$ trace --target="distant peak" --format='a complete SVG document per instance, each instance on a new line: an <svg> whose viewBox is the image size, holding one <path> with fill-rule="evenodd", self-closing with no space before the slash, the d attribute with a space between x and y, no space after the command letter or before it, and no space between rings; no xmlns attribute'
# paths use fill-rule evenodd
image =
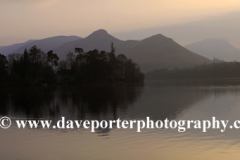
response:
<svg viewBox="0 0 240 160"><path fill-rule="evenodd" d="M219 38L211 38L209 39L204 40L202 41L215 42L224 42L227 43L225 42L229 43L229 41L225 39Z"/></svg>
<svg viewBox="0 0 240 160"><path fill-rule="evenodd" d="M106 30L102 29L100 29L93 32L94 33L103 33L108 34Z"/></svg>
<svg viewBox="0 0 240 160"><path fill-rule="evenodd" d="M172 39L165 36L161 34L158 34L154 35L148 38L147 38L143 40L148 40L161 41L165 41L172 40Z"/></svg>
<svg viewBox="0 0 240 160"><path fill-rule="evenodd" d="M200 45L198 44L205 45L216 45L218 46L229 45L227 46L231 45L229 41L225 39L219 38L209 38L211 39L207 39L200 41L196 42L186 45L186 47L193 45Z"/></svg>
<svg viewBox="0 0 240 160"><path fill-rule="evenodd" d="M165 37L164 35L160 34L155 34L157 35L152 35L154 36Z"/></svg>
<svg viewBox="0 0 240 160"><path fill-rule="evenodd" d="M101 37L109 35L107 31L103 29L98 29L100 30L95 31L90 35L87 37Z"/></svg>

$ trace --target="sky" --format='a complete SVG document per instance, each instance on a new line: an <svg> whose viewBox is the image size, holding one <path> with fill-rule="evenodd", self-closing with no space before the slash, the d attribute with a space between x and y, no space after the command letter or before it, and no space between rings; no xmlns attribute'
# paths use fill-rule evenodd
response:
<svg viewBox="0 0 240 160"><path fill-rule="evenodd" d="M121 33L126 33L131 31L157 27L166 26L197 21L208 18L212 16L223 16L228 13L240 11L240 0L0 0L0 46L8 45L26 41L30 39L39 39L61 35L76 35L81 37L85 37L94 31L100 29L105 29L111 34L121 35ZM133 37L125 37L129 39L134 39L134 35Z"/></svg>
<svg viewBox="0 0 240 160"><path fill-rule="evenodd" d="M140 40L153 35L158 34L162 34L167 37L171 38L178 43L183 46L196 42L208 39L217 39L215 40L222 39L227 40L230 44L240 49L240 38L239 33L240 23L239 18L240 20L240 12L230 12L230 13L214 15L201 19L194 21L183 23L169 25L158 27L154 27L125 32L115 34L113 35L121 39L128 39L130 36L134 39Z"/></svg>

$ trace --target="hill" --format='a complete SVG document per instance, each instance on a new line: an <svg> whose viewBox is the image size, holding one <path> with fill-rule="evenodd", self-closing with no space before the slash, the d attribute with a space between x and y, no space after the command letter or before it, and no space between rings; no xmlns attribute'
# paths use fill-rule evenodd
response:
<svg viewBox="0 0 240 160"><path fill-rule="evenodd" d="M211 59L215 58L226 61L240 61L240 50L236 48L227 41L228 40L222 39L208 39L201 41L184 46L189 50L205 57Z"/></svg>
<svg viewBox="0 0 240 160"><path fill-rule="evenodd" d="M34 41L35 40L30 40L23 43L20 43L7 46L1 46L0 49L0 53L5 54L3 55L7 55L14 52L15 51L19 48L28 44Z"/></svg>
<svg viewBox="0 0 240 160"><path fill-rule="evenodd" d="M74 48L83 48L85 52L96 49L106 51L110 51L110 46L112 42L116 48L116 54L124 54L128 57L132 59L139 64L141 68L144 72L156 69L163 68L169 68L169 69L177 67L180 68L190 67L201 64L206 63L210 63L211 60L199 55L192 52L183 47L170 38L168 38L160 34L155 35L145 39L139 41L135 40L131 40L123 41L116 38L111 35L106 31L101 29L94 32L85 38L81 38L76 36L60 36L47 38L39 40L29 41L21 44L17 44L5 47L10 51L8 52L2 52L2 54L7 53L23 53L26 47L28 49L35 45L39 48L45 52L52 50L57 53L60 59L65 59L68 52L74 52Z"/></svg>
<svg viewBox="0 0 240 160"><path fill-rule="evenodd" d="M14 53L23 53L25 49L25 48L29 49L33 46L36 45L39 49L40 47L42 51L47 52L52 49L62 45L70 41L73 41L81 39L80 37L74 36L55 36L57 37L52 37L39 40L36 40L21 47L14 51Z"/></svg>
<svg viewBox="0 0 240 160"><path fill-rule="evenodd" d="M184 48L180 45L178 44L170 38L168 38L160 34L158 34L150 37L138 42L138 44L133 47L126 52L126 55L138 62L144 70L151 70L159 68L176 68L174 67L182 68L189 67L197 65L211 62L210 60L202 56L196 54Z"/></svg>
<svg viewBox="0 0 240 160"><path fill-rule="evenodd" d="M61 59L65 59L66 54L69 52L74 52L74 49L78 47L83 48L85 52L86 51L89 51L95 49L109 51L111 42L112 42L115 44L120 44L121 42L121 40L119 40L112 36L108 34L105 30L101 29L99 30L94 32L87 37L82 39L80 39L70 42L68 42L58 47L53 49L59 56Z"/></svg>
<svg viewBox="0 0 240 160"><path fill-rule="evenodd" d="M171 39L164 36L160 34L152 36L143 40L139 41L132 40L124 41L118 39L112 36L105 31L101 29L92 33L92 34L85 38L78 40L66 43L61 46L54 49L54 51L58 54L60 58L65 59L66 54L70 51L74 52L74 48L78 47L84 49L84 51L89 51L95 49L101 50L110 51L110 45L112 41L116 49L117 54L123 53L128 57L132 59L137 63L138 63L143 71L147 71L159 68L173 68L177 67L181 68L185 67L189 67L205 63L210 63L210 60L202 56L196 54L186 49L175 42Z"/></svg>

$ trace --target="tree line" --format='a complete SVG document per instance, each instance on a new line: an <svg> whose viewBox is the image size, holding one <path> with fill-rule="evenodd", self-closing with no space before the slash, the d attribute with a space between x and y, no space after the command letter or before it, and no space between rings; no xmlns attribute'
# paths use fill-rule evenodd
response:
<svg viewBox="0 0 240 160"><path fill-rule="evenodd" d="M102 51L98 51L97 49L86 52L81 48L75 48L75 52L69 52L66 56L66 60L59 60L58 55L51 50L45 54L40 48L34 46L28 50L26 48L23 54L9 54L7 57L1 54L0 55L0 86L11 85L31 85L54 84L54 83L67 84L71 83L74 84L78 83L95 82L140 82L144 80L144 74L140 70L139 66L130 59L129 59L123 54L115 55L115 49L112 42L110 52Z"/></svg>
<svg viewBox="0 0 240 160"><path fill-rule="evenodd" d="M155 70L146 74L145 73L146 79L159 80L163 80L182 79L201 79L220 78L240 78L240 62L221 62L219 63L215 63L200 65L195 67L182 69L177 68L170 70L165 68L161 69Z"/></svg>

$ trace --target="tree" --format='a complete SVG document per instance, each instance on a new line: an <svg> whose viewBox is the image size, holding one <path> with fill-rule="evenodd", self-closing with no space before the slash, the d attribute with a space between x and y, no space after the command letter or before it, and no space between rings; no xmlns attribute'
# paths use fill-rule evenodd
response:
<svg viewBox="0 0 240 160"><path fill-rule="evenodd" d="M75 52L79 54L83 54L84 52L85 51L81 48L75 48Z"/></svg>
<svg viewBox="0 0 240 160"><path fill-rule="evenodd" d="M71 67L75 61L76 60L76 56L73 52L69 52L66 56L66 59L69 66L71 69Z"/></svg>
<svg viewBox="0 0 240 160"><path fill-rule="evenodd" d="M31 70L31 63L29 58L29 54L26 48L22 57L21 55L22 58L23 68L22 67L23 71L23 77L25 80L30 78Z"/></svg>
<svg viewBox="0 0 240 160"><path fill-rule="evenodd" d="M24 54L24 61L30 60L29 59L29 54L26 48L25 47Z"/></svg>
<svg viewBox="0 0 240 160"><path fill-rule="evenodd" d="M32 63L38 63L40 61L41 57L41 51L42 53L41 49L38 49L35 45L29 50L29 54L30 60Z"/></svg>
<svg viewBox="0 0 240 160"><path fill-rule="evenodd" d="M126 63L128 59L127 58L124 54L119 54L117 57L118 62L119 62L117 67L117 71L115 72L117 72L117 76L120 80L124 80L125 78L125 74L124 74L126 71Z"/></svg>
<svg viewBox="0 0 240 160"><path fill-rule="evenodd" d="M50 50L47 54L47 62L50 62L53 70L53 66L57 66L58 64L59 56L58 58L57 54L55 54L54 55L53 50Z"/></svg>
<svg viewBox="0 0 240 160"><path fill-rule="evenodd" d="M111 42L111 52L109 53L114 53L115 55L116 49L114 46L114 44L115 43Z"/></svg>
<svg viewBox="0 0 240 160"><path fill-rule="evenodd" d="M11 75L11 73L13 73L16 67L16 63L20 60L21 56L20 54L8 54L8 69Z"/></svg>
<svg viewBox="0 0 240 160"><path fill-rule="evenodd" d="M78 63L78 68L81 64L82 66L82 63L86 62L86 55L84 55L84 50L81 48L75 48L75 52L78 53L76 57L76 59Z"/></svg>
<svg viewBox="0 0 240 160"><path fill-rule="evenodd" d="M8 65L7 67L8 62L6 57L7 56L0 54L0 85L2 85L2 84L6 78L8 74Z"/></svg>
<svg viewBox="0 0 240 160"><path fill-rule="evenodd" d="M60 61L58 66L59 70L66 70L68 65L66 60L62 60Z"/></svg>
<svg viewBox="0 0 240 160"><path fill-rule="evenodd" d="M114 63L116 59L115 53L116 49L114 46L114 44L115 43L111 42L111 50L109 54L108 55L109 61Z"/></svg>

